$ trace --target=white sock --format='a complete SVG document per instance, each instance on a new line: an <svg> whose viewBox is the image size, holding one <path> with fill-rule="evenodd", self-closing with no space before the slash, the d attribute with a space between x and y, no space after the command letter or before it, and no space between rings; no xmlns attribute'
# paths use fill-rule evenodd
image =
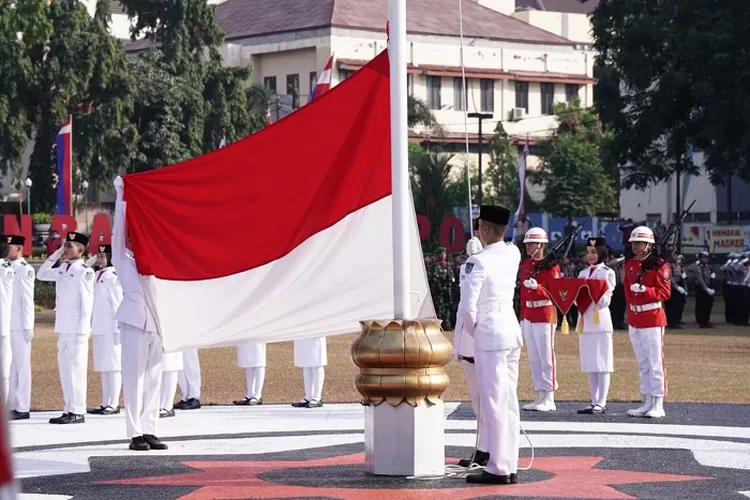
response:
<svg viewBox="0 0 750 500"><path fill-rule="evenodd" d="M312 392L312 377L313 379L312 372L313 368L305 367L303 370L303 378L305 391L305 395L304 399L309 401L309 400L313 399Z"/></svg>
<svg viewBox="0 0 750 500"><path fill-rule="evenodd" d="M605 407L606 405L610 383L611 378L611 374L607 372L598 372L598 386L599 386L597 398L597 404L600 406Z"/></svg>
<svg viewBox="0 0 750 500"><path fill-rule="evenodd" d="M598 399L598 373L588 373L590 390L591 398L591 404L596 406Z"/></svg>
<svg viewBox="0 0 750 500"><path fill-rule="evenodd" d="M325 376L325 368L321 366L319 367L315 367L310 369L312 373L311 394L311 399L321 402L322 396L323 387Z"/></svg>
<svg viewBox="0 0 750 500"><path fill-rule="evenodd" d="M114 371L109 373L109 401L108 405L115 409L119 407L120 396L122 384L122 375L121 371Z"/></svg>
<svg viewBox="0 0 750 500"><path fill-rule="evenodd" d="M264 384L265 377L266 371L266 367L254 367L255 375L255 382L253 387L253 391L256 397L259 401L262 397L262 392Z"/></svg>
<svg viewBox="0 0 750 500"><path fill-rule="evenodd" d="M174 400L177 390L178 372L174 371L164 372L162 374L161 402L160 409L172 410L174 406Z"/></svg>
<svg viewBox="0 0 750 500"><path fill-rule="evenodd" d="M109 372L101 372L102 399L101 407L105 407L109 404L108 402L110 398L110 392Z"/></svg>

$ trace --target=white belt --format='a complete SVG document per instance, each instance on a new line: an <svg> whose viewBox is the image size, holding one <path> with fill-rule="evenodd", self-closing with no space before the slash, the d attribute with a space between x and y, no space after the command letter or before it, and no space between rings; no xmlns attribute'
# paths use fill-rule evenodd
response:
<svg viewBox="0 0 750 500"><path fill-rule="evenodd" d="M551 300L542 300L540 301L526 301L526 307L531 308L537 308L542 307L549 306L553 305Z"/></svg>
<svg viewBox="0 0 750 500"><path fill-rule="evenodd" d="M630 310L636 312L644 312L661 308L663 304L660 302L651 303L640 305L630 305Z"/></svg>

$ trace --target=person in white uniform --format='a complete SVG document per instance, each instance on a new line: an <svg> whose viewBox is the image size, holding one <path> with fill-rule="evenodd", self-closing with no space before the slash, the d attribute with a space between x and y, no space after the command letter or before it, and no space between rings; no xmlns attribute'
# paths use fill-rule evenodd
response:
<svg viewBox="0 0 750 500"><path fill-rule="evenodd" d="M266 368L266 343L246 343L236 346L238 367L245 369L246 379L246 396L242 399L233 401L234 405L245 406L254 406L262 404L262 392L265 378Z"/></svg>
<svg viewBox="0 0 750 500"><path fill-rule="evenodd" d="M127 204L124 200L124 181L118 176L114 182L117 193L113 225L112 244L112 260L119 277L123 291L123 299L115 316L120 328L121 336L123 391L127 438L132 439L129 448L136 451L159 450L167 449L167 445L156 438L156 431L159 414L159 403L162 366L162 342L157 330L155 321L147 306L133 252L127 248L128 240L126 217Z"/></svg>
<svg viewBox="0 0 750 500"><path fill-rule="evenodd" d="M510 210L500 206L482 205L480 209L478 235L484 247L482 251L468 258L465 264L465 277L458 311L466 333L473 337L475 349L475 362L480 395L479 405L483 427L486 431L489 457L486 469L479 474L471 474L466 477L468 483L499 484L512 484L517 482L519 448L520 414L517 390L520 354L523 343L521 328L515 313L513 301L521 257L518 247L504 242L504 237L510 217Z"/></svg>
<svg viewBox="0 0 750 500"><path fill-rule="evenodd" d="M10 413L9 417L12 421L30 419L31 387L32 380L31 367L31 348L34 331L35 312L34 304L35 273L32 266L27 263L23 257L23 251L25 243L25 237L18 235L6 236L8 247L8 257L15 274L11 315L11 347L12 357L10 379L9 402Z"/></svg>
<svg viewBox="0 0 750 500"><path fill-rule="evenodd" d="M188 410L199 409L201 406L200 400L201 394L201 373L199 356L197 348L182 350L183 362L183 369L178 374L178 383L181 393L181 400L173 408L180 410Z"/></svg>
<svg viewBox="0 0 750 500"><path fill-rule="evenodd" d="M305 390L305 397L298 402L292 403L293 407L315 408L323 406L322 395L325 373L325 367L327 364L327 345L325 337L297 340L294 341L294 366L303 368L303 378Z"/></svg>
<svg viewBox="0 0 750 500"><path fill-rule="evenodd" d="M163 353L161 381L161 389L159 418L175 417L174 404L180 372L183 370L183 351L177 351L175 352Z"/></svg>
<svg viewBox="0 0 750 500"><path fill-rule="evenodd" d="M470 458L459 460L458 465L462 467L470 467L472 463L486 467L489 457L486 432L483 428L483 421L481 417L479 400L480 395L475 365L474 339L465 330L462 317L457 313L454 337L454 357L463 367L471 400L473 410L477 419L477 442L475 451ZM481 242L477 237L473 237L466 245L466 251L468 258L478 253L482 250ZM465 272L466 262L460 266L459 279L462 296L468 292L464 290L465 282Z"/></svg>
<svg viewBox="0 0 750 500"><path fill-rule="evenodd" d="M112 264L111 253L111 245L100 244L97 248L98 252L87 261L87 265L92 266L95 272L94 287L94 306L92 318L92 339L94 371L101 373L102 395L102 401L99 407L86 410L90 414L107 415L118 414L122 382L121 363L121 344L119 327L115 319L115 315L123 298L123 294L117 274Z"/></svg>
<svg viewBox="0 0 750 500"><path fill-rule="evenodd" d="M0 234L0 378L2 383L3 393L3 403L7 403L9 394L12 359L11 326L12 305L15 274L11 264L7 259L9 250L7 236Z"/></svg>
<svg viewBox="0 0 750 500"><path fill-rule="evenodd" d="M616 276L614 270L604 264L607 260L607 247L605 238L588 238L585 257L589 267L581 271L578 277L584 279L603 280L607 282L607 289L597 304L590 304L585 311L580 311L577 329L581 334L579 338L580 363L581 371L588 374L591 398L591 404L587 407L578 411L579 414L604 414L606 410L606 404L610 383L610 377L613 370L613 324L609 308L616 285Z"/></svg>
<svg viewBox="0 0 750 500"><path fill-rule="evenodd" d="M58 364L65 405L64 413L60 417L49 419L51 424L64 424L85 423L88 357L92 318L94 273L92 269L86 266L82 258L89 241L87 236L74 232L68 232L63 246L47 258L38 271L37 276L38 280L56 282L55 332L58 333ZM61 257L66 261L60 265L56 266Z"/></svg>

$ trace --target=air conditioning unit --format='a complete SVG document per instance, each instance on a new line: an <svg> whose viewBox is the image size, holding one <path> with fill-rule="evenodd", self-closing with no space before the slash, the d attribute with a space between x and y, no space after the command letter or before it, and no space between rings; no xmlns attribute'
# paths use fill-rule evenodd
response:
<svg viewBox="0 0 750 500"><path fill-rule="evenodd" d="M524 108L516 107L517 108L512 108L511 113L511 121L518 121L523 119L525 115L526 110Z"/></svg>

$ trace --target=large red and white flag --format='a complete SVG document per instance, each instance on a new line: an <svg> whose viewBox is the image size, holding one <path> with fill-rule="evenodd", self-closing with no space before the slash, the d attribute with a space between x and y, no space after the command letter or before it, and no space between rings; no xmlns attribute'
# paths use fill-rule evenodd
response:
<svg viewBox="0 0 750 500"><path fill-rule="evenodd" d="M350 78L300 110L245 139L186 162L163 169L124 177L128 229L147 299L168 352L191 347L234 345L246 341L274 342L359 331L359 320L392 318L394 305L390 140L389 67L387 52L383 52ZM423 261L413 207L410 252L413 316L420 318L435 318Z"/></svg>

